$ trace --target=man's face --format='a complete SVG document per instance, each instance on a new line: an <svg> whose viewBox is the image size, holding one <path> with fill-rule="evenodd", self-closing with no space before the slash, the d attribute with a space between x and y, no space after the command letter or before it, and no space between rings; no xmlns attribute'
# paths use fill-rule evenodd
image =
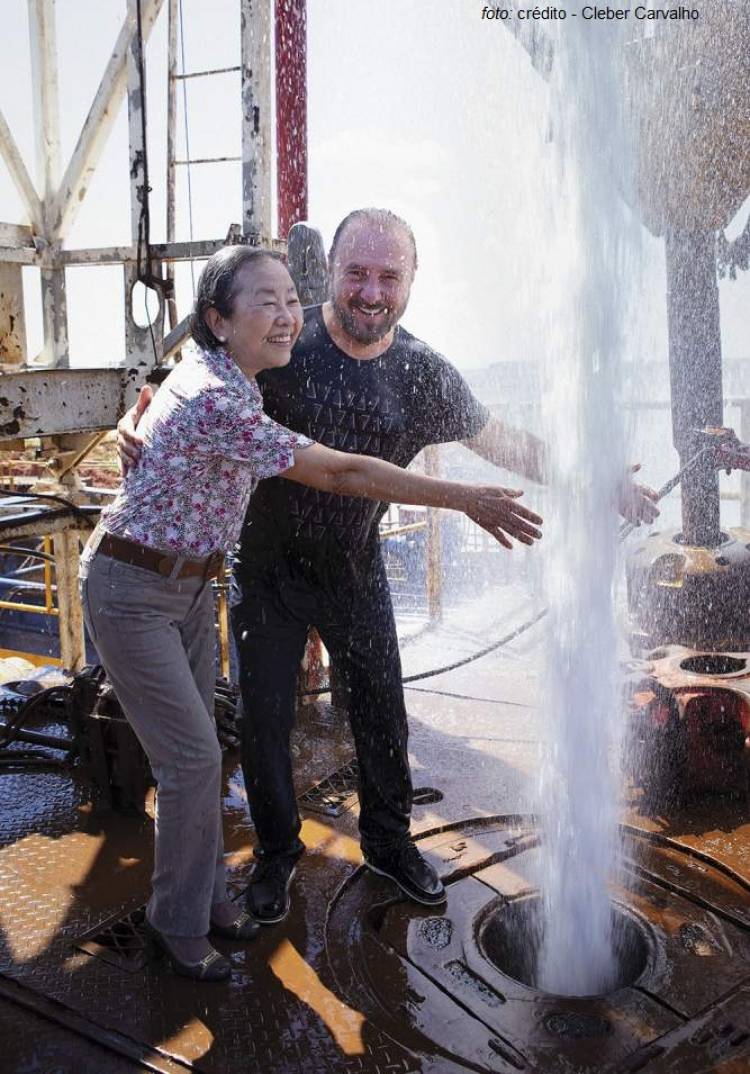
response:
<svg viewBox="0 0 750 1074"><path fill-rule="evenodd" d="M406 307L414 274L414 253L408 234L397 224L386 228L368 221L355 219L348 226L338 242L331 268L331 300L334 313L344 331L358 343L371 344L383 339L399 321Z"/></svg>

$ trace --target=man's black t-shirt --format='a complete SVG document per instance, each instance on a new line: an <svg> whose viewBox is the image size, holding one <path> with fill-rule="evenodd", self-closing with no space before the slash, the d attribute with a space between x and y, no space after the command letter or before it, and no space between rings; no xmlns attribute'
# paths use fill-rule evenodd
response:
<svg viewBox="0 0 750 1074"><path fill-rule="evenodd" d="M482 430L490 414L474 397L460 374L441 356L399 326L389 349L376 359L356 360L337 348L326 330L319 305L306 310L304 327L287 366L258 374L266 413L276 421L333 449L378 457L405 468L426 445L469 438ZM371 500L324 493L275 476L260 482L253 496L241 538L238 567L241 573L243 561L249 566L260 552L276 547L302 554L314 544L316 560L320 554L320 545L334 544L346 551L355 551L366 543L387 506Z"/></svg>

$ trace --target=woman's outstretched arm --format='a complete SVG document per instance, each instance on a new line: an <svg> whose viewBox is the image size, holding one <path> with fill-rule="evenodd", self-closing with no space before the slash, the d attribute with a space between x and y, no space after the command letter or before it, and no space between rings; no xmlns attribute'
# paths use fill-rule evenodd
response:
<svg viewBox="0 0 750 1074"><path fill-rule="evenodd" d="M512 548L510 537L530 546L543 535L537 527L542 523L542 517L518 503L522 491L489 485L473 485L430 477L400 468L377 458L336 451L317 443L294 452L295 465L279 476L337 495L361 496L376 500L451 509L463 512L507 548Z"/></svg>

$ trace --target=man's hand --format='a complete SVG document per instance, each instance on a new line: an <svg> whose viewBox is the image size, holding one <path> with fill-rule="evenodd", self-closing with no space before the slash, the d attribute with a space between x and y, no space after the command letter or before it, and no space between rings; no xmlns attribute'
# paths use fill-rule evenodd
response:
<svg viewBox="0 0 750 1074"><path fill-rule="evenodd" d="M543 523L541 516L519 504L517 500L523 495L523 491L494 486L481 486L473 489L469 505L465 510L466 515L495 538L505 548L512 549L511 537L524 544L531 545L543 535L537 527Z"/></svg>
<svg viewBox="0 0 750 1074"><path fill-rule="evenodd" d="M653 489L633 481L631 475L640 471L640 464L636 464L631 467L631 472L619 485L617 495L617 504L620 514L630 523L637 526L644 522L649 525L660 513L656 504L657 494Z"/></svg>
<svg viewBox="0 0 750 1074"><path fill-rule="evenodd" d="M116 444L122 477L126 475L130 469L137 466L143 445L143 439L136 432L137 425L153 399L153 388L149 385L144 385L140 390L137 402L126 413L117 425L117 437Z"/></svg>

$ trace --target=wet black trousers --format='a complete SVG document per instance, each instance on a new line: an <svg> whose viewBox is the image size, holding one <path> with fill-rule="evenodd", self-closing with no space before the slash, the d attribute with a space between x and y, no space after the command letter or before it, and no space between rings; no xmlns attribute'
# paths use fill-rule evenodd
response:
<svg viewBox="0 0 750 1074"><path fill-rule="evenodd" d="M232 609L232 623L240 660L240 680L244 710L243 737L243 770L250 809L263 857L292 856L301 852L300 821L293 788L290 737L294 721L298 671L310 626L315 626L350 690L349 715L359 763L360 833L364 853L383 853L403 842L408 833L412 801L412 785L407 752L407 724L401 677L401 666L390 594L378 541L371 541L354 555L325 546L308 556L255 557L251 568L238 571L239 599Z"/></svg>

